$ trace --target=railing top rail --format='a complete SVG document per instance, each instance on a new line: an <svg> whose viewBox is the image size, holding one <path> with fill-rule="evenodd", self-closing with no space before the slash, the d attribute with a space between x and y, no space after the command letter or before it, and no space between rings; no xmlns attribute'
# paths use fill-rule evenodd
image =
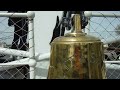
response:
<svg viewBox="0 0 120 90"><path fill-rule="evenodd" d="M97 13L92 13L92 11L85 11L85 16L90 17L115 17L120 18L120 14L110 13L109 14L105 13L99 13L101 12Z"/></svg>
<svg viewBox="0 0 120 90"><path fill-rule="evenodd" d="M0 17L23 17L34 18L35 17L35 13L33 11L29 11L26 13L11 13L13 12L9 13L0 13Z"/></svg>

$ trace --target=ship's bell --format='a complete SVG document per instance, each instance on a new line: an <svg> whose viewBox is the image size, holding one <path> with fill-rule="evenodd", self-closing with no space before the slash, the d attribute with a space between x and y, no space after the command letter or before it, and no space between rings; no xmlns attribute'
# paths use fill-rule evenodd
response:
<svg viewBox="0 0 120 90"><path fill-rule="evenodd" d="M79 14L75 14L73 18L74 24L72 32L64 35L64 36L59 37L53 40L53 41L51 44L50 64L48 72L48 79L106 79L106 74L105 63L103 62L104 58L104 51L103 44L100 39L92 36L88 35L87 34L82 32L81 27L80 15Z"/></svg>

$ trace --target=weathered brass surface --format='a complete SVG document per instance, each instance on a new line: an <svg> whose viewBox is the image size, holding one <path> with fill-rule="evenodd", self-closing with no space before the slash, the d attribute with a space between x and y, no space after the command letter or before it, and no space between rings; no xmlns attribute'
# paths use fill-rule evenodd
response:
<svg viewBox="0 0 120 90"><path fill-rule="evenodd" d="M81 22L79 20L78 22L76 18L81 18L77 15L76 14L75 19L76 19L76 23L73 31L72 32L72 33L67 34L64 36L56 38L51 44L51 48L50 63L48 74L48 79L104 79L106 78L106 74L105 65L103 61L104 60L103 47L103 43L99 40L101 39L95 38L97 37L90 36L86 34L81 32L81 27L76 27L81 25L77 24Z"/></svg>

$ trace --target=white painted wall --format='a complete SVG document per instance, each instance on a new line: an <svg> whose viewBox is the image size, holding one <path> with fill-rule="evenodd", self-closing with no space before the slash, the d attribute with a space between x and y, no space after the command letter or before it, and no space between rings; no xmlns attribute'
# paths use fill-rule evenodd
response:
<svg viewBox="0 0 120 90"><path fill-rule="evenodd" d="M62 11L34 11L35 13L34 27L35 29L34 36L35 34L35 51L38 53L48 53L50 51L50 47L49 43L52 37L53 30L55 26L56 22L56 18L58 14L59 15L61 19Z"/></svg>

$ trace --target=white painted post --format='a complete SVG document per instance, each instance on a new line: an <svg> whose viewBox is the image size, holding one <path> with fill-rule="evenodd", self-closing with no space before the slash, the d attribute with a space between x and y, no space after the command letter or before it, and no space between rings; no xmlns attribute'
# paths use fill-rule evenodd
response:
<svg viewBox="0 0 120 90"><path fill-rule="evenodd" d="M29 55L30 61L29 59L30 73L30 79L35 79L35 68L37 61L36 63L35 56L35 51L34 38L34 21L35 13L31 11L28 11L27 14L29 22Z"/></svg>
<svg viewBox="0 0 120 90"><path fill-rule="evenodd" d="M90 30L90 21L92 13L91 11L85 11L84 13L85 15L88 19L88 25L86 27L85 33L89 34Z"/></svg>
<svg viewBox="0 0 120 90"><path fill-rule="evenodd" d="M85 33L89 34L90 30L90 17L88 17L88 23L85 29Z"/></svg>

